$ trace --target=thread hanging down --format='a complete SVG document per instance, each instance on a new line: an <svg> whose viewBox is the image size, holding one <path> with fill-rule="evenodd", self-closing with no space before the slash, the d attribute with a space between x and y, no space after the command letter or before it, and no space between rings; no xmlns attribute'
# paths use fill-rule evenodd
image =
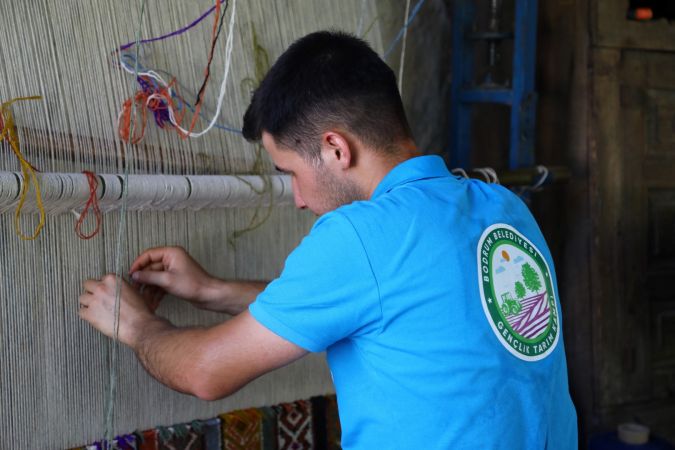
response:
<svg viewBox="0 0 675 450"><path fill-rule="evenodd" d="M20 101L41 100L42 96L28 96L15 98L5 102L0 107L0 122L2 126L0 133L0 141L8 141L14 153L20 162L23 177L27 182L22 184L19 200L16 208L14 224L16 234L23 240L33 240L37 238L45 223L45 213L42 200L40 185L36 175L37 170L27 161L21 151L19 139L11 107L15 103ZM28 191L31 185L34 187L36 203L39 213L39 220L37 225L32 234L25 234L21 229L20 219L22 210L26 201Z"/></svg>
<svg viewBox="0 0 675 450"><path fill-rule="evenodd" d="M108 363L108 391L106 396L104 424L104 450L108 450L113 444L115 421L115 413L114 415L117 384L118 357L119 351L119 332L122 280L122 270L123 244L125 235L123 231L126 225L126 217L127 211L129 166L125 163L124 168L121 203L116 242L114 270L115 276L115 295L113 329L113 339L108 341L107 349ZM140 14L136 34L137 45L135 46L136 60L138 62L139 44L142 24L146 9L146 0L140 0ZM135 116L138 112L135 103L131 110L131 121L130 136L134 136ZM134 78L138 79L138 63L134 69ZM127 146L127 151L132 150Z"/></svg>
<svg viewBox="0 0 675 450"><path fill-rule="evenodd" d="M399 93L403 97L403 77L405 61L405 55L408 31L407 22L409 16L410 4L410 0L406 0L406 5L404 17L405 19L403 41L401 47L401 51L399 67L398 80Z"/></svg>

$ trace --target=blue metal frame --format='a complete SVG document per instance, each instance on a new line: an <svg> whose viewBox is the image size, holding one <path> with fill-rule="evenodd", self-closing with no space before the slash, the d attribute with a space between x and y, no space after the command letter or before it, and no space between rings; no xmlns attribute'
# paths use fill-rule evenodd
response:
<svg viewBox="0 0 675 450"><path fill-rule="evenodd" d="M476 40L470 38L476 10L475 0L455 0L453 23L453 47L452 64L450 162L453 167L471 168L471 105L477 103L492 103L509 105L510 112L509 169L528 167L534 165L534 143L537 95L534 90L537 16L537 0L515 0L515 28L512 35L514 40L511 82L511 88L482 87L473 85L473 44Z"/></svg>

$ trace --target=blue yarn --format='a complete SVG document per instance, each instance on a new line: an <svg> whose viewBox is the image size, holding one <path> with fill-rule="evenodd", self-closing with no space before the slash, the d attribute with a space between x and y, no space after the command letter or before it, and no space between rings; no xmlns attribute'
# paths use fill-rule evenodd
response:
<svg viewBox="0 0 675 450"><path fill-rule="evenodd" d="M410 24L414 19L425 2L427 0L420 0L415 6L411 12L407 20L403 26L399 31L397 35L392 41L383 56L383 59L386 60L396 45L400 40L403 36L406 30Z"/></svg>

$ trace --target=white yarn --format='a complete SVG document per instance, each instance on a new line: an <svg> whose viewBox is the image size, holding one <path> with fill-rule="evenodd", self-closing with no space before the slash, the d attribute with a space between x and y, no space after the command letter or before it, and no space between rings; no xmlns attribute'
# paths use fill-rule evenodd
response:
<svg viewBox="0 0 675 450"><path fill-rule="evenodd" d="M549 171L547 167L543 165L536 166L537 171L540 175L540 178L534 183L530 189L534 192L537 192L541 190L543 185L546 181L549 175Z"/></svg>
<svg viewBox="0 0 675 450"><path fill-rule="evenodd" d="M500 184L499 179L496 172L493 168L489 167L486 167L482 168L475 168L472 170L479 173L486 179L484 180L488 183Z"/></svg>
<svg viewBox="0 0 675 450"><path fill-rule="evenodd" d="M455 168L451 170L451 173L461 176L466 179L470 178L469 177L465 170L462 168Z"/></svg>
<svg viewBox="0 0 675 450"><path fill-rule="evenodd" d="M402 98L403 92L402 88L403 84L403 72L405 61L405 55L407 39L408 29L407 25L409 18L410 4L410 0L406 0L406 5L404 17L404 30L402 46L400 59L399 70L398 83L399 91Z"/></svg>

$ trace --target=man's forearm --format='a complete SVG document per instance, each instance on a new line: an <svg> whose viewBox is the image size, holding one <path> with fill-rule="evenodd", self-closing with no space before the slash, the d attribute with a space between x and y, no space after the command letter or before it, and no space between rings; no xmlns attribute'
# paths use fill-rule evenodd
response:
<svg viewBox="0 0 675 450"><path fill-rule="evenodd" d="M136 354L139 361L151 376L171 389L208 400L213 400L211 384L214 377L214 369L216 365L211 359L214 344L212 329L195 327L187 328L176 327L164 319L157 318L144 326L136 335L133 341L127 342ZM231 376L224 376L223 382L238 380L235 367ZM227 345L223 345L217 353L227 355ZM233 384L232 391L239 388ZM227 393L229 388L221 392Z"/></svg>
<svg viewBox="0 0 675 450"><path fill-rule="evenodd" d="M213 311L222 312L232 315L239 314L248 308L248 307L265 288L269 282L263 281L225 281L214 278L211 284L203 288L202 299L200 303L200 307Z"/></svg>
<svg viewBox="0 0 675 450"><path fill-rule="evenodd" d="M149 374L165 385L175 390L185 393L192 394L193 389L190 383L190 370L189 363L187 358L203 330L188 328L177 328L164 319L157 318L157 320L145 324L138 332L132 341L126 342L135 352L139 361Z"/></svg>

